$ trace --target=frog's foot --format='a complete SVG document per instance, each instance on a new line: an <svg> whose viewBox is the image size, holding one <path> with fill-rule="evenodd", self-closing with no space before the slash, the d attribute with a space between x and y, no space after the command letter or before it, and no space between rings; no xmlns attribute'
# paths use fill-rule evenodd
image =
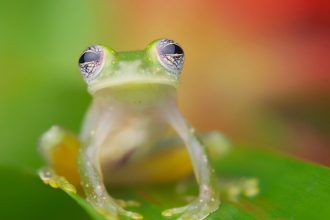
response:
<svg viewBox="0 0 330 220"><path fill-rule="evenodd" d="M221 189L222 194L227 197L227 199L233 202L238 202L241 197L244 196L248 198L252 198L258 195L260 190L259 187L259 182L257 178L251 177L253 178L242 178L235 180L220 180L218 188Z"/></svg>
<svg viewBox="0 0 330 220"><path fill-rule="evenodd" d="M194 201L190 204L182 207L169 209L162 212L162 215L166 217L170 217L174 215L181 214L183 214L177 219L180 220L201 220L205 219L208 215L217 210L221 202L217 199L212 199L214 198L208 199L203 199L201 198Z"/></svg>
<svg viewBox="0 0 330 220"><path fill-rule="evenodd" d="M141 205L137 202L132 200L126 201L122 200L118 200L114 201L114 200L110 198L105 197L103 198L96 199L91 200L87 199L90 204L102 215L108 220L118 220L118 215L128 217L135 220L140 220L144 217L138 213L128 211L123 208L128 207L135 207ZM54 188L58 188L68 193L76 193L77 191L74 185L71 184L65 177L57 175L51 168L41 168L38 173L40 177L45 184L49 185Z"/></svg>
<svg viewBox="0 0 330 220"><path fill-rule="evenodd" d="M41 179L45 184L49 185L54 188L59 188L69 193L76 193L77 191L74 185L71 184L65 177L57 175L55 173L52 169L48 168L41 168L38 173Z"/></svg>
<svg viewBox="0 0 330 220"><path fill-rule="evenodd" d="M140 205L141 204L137 201L133 200L127 200L117 199L115 200L118 205L123 208L134 207L139 207Z"/></svg>
<svg viewBox="0 0 330 220"><path fill-rule="evenodd" d="M231 143L230 142L225 135L217 131L214 131L210 132L204 133L200 135L201 138L203 143L204 143L208 150L210 157L215 160L228 154L232 149Z"/></svg>
<svg viewBox="0 0 330 220"><path fill-rule="evenodd" d="M123 200L118 200L121 202L117 203L117 199L116 201L109 197L104 197L96 200L88 200L89 202L94 208L108 220L118 220L118 216L122 216L130 218L136 220L140 220L144 218L141 214L125 210L122 206L123 204L122 205ZM125 202L125 206L130 205L134 205L127 203L129 202ZM136 205L136 202L133 204Z"/></svg>

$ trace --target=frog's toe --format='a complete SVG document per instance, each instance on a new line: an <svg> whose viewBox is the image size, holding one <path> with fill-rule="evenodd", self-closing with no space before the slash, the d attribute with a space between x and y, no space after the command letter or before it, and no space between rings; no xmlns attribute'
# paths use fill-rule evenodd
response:
<svg viewBox="0 0 330 220"><path fill-rule="evenodd" d="M249 178L244 178L229 180L221 180L221 183L219 183L219 187L225 196L227 196L227 199L231 201L232 202L238 202L241 197L244 196L248 198L252 198L258 195L260 191L259 185L259 181L257 178L251 177Z"/></svg>
<svg viewBox="0 0 330 220"><path fill-rule="evenodd" d="M66 178L62 176L56 175L52 169L48 168L42 168L44 169L40 169L38 173L41 179L45 184L49 185L54 188L59 188L69 193L76 193L77 191L74 185L71 184Z"/></svg>
<svg viewBox="0 0 330 220"><path fill-rule="evenodd" d="M105 219L110 220L118 220L118 216L116 211L114 210L109 210L105 208L101 207L95 207L95 208Z"/></svg>
<svg viewBox="0 0 330 220"><path fill-rule="evenodd" d="M120 215L122 215L126 217L128 217L135 220L142 220L143 218L144 217L140 214L135 212L128 211L124 209L122 209L119 211Z"/></svg>
<svg viewBox="0 0 330 220"><path fill-rule="evenodd" d="M140 220L144 218L141 214L129 211L123 208L121 203L118 203L116 199L116 201L109 197L105 197L104 199L90 200L89 201L99 213L103 216L108 220L117 220L122 218L118 218L119 216L128 218L136 220ZM127 204L125 204L126 206L127 208Z"/></svg>
<svg viewBox="0 0 330 220"><path fill-rule="evenodd" d="M200 199L196 200L190 204L182 207L169 209L162 212L162 215L166 217L170 217L174 215L181 214L183 214L176 220L201 220L205 219L208 215L217 210L219 206L219 200L209 199Z"/></svg>
<svg viewBox="0 0 330 220"><path fill-rule="evenodd" d="M118 205L123 208L132 207L139 207L140 205L141 204L137 201L133 200L127 200L117 199L115 200Z"/></svg>
<svg viewBox="0 0 330 220"><path fill-rule="evenodd" d="M142 220L143 218L144 217L140 214L135 212L128 211L122 208L118 207L109 207L107 208L97 208L98 211L108 220L116 220L121 219L117 216L126 217L135 220Z"/></svg>
<svg viewBox="0 0 330 220"><path fill-rule="evenodd" d="M188 206L182 206L184 207L173 208L165 210L162 213L162 215L166 217L170 217L174 215L180 214L184 212L188 209Z"/></svg>

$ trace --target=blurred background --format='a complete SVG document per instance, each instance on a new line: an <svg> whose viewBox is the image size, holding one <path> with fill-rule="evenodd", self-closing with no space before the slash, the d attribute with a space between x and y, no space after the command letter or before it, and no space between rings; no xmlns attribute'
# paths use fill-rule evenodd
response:
<svg viewBox="0 0 330 220"><path fill-rule="evenodd" d="M152 40L162 37L172 38L181 44L185 50L186 58L178 99L180 108L191 123L201 131L220 130L236 145L282 151L303 159L330 166L330 2L326 0L279 0L275 1L183 0L179 1L131 0L110 1L106 0L59 0L3 1L0 5L0 164L37 168L41 163L36 147L39 136L53 124L58 124L78 132L85 111L91 98L77 68L77 61L82 50L91 44L97 43L111 46L116 50L131 50L142 49Z"/></svg>

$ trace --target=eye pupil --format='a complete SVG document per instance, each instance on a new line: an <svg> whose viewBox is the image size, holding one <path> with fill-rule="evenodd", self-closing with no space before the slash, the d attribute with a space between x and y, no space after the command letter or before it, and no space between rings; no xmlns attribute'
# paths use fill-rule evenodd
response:
<svg viewBox="0 0 330 220"><path fill-rule="evenodd" d="M88 62L97 61L100 59L100 55L93 52L86 52L80 57L79 62L81 64Z"/></svg>
<svg viewBox="0 0 330 220"><path fill-rule="evenodd" d="M181 47L175 44L169 44L164 47L160 49L160 53L164 55L183 54L183 51Z"/></svg>

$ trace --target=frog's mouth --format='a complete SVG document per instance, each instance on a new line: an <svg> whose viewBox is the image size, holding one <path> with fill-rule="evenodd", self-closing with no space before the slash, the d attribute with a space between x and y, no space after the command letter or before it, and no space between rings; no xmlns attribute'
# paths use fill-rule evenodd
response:
<svg viewBox="0 0 330 220"><path fill-rule="evenodd" d="M145 78L131 78L132 77L125 79L126 78L113 79L95 83L89 85L88 87L88 91L92 94L94 94L99 91L107 89L116 88L128 89L131 88L138 86L141 88L146 88L146 89L151 87L155 88L156 87L168 87L177 88L179 84L177 80L168 78L149 78L151 77Z"/></svg>

